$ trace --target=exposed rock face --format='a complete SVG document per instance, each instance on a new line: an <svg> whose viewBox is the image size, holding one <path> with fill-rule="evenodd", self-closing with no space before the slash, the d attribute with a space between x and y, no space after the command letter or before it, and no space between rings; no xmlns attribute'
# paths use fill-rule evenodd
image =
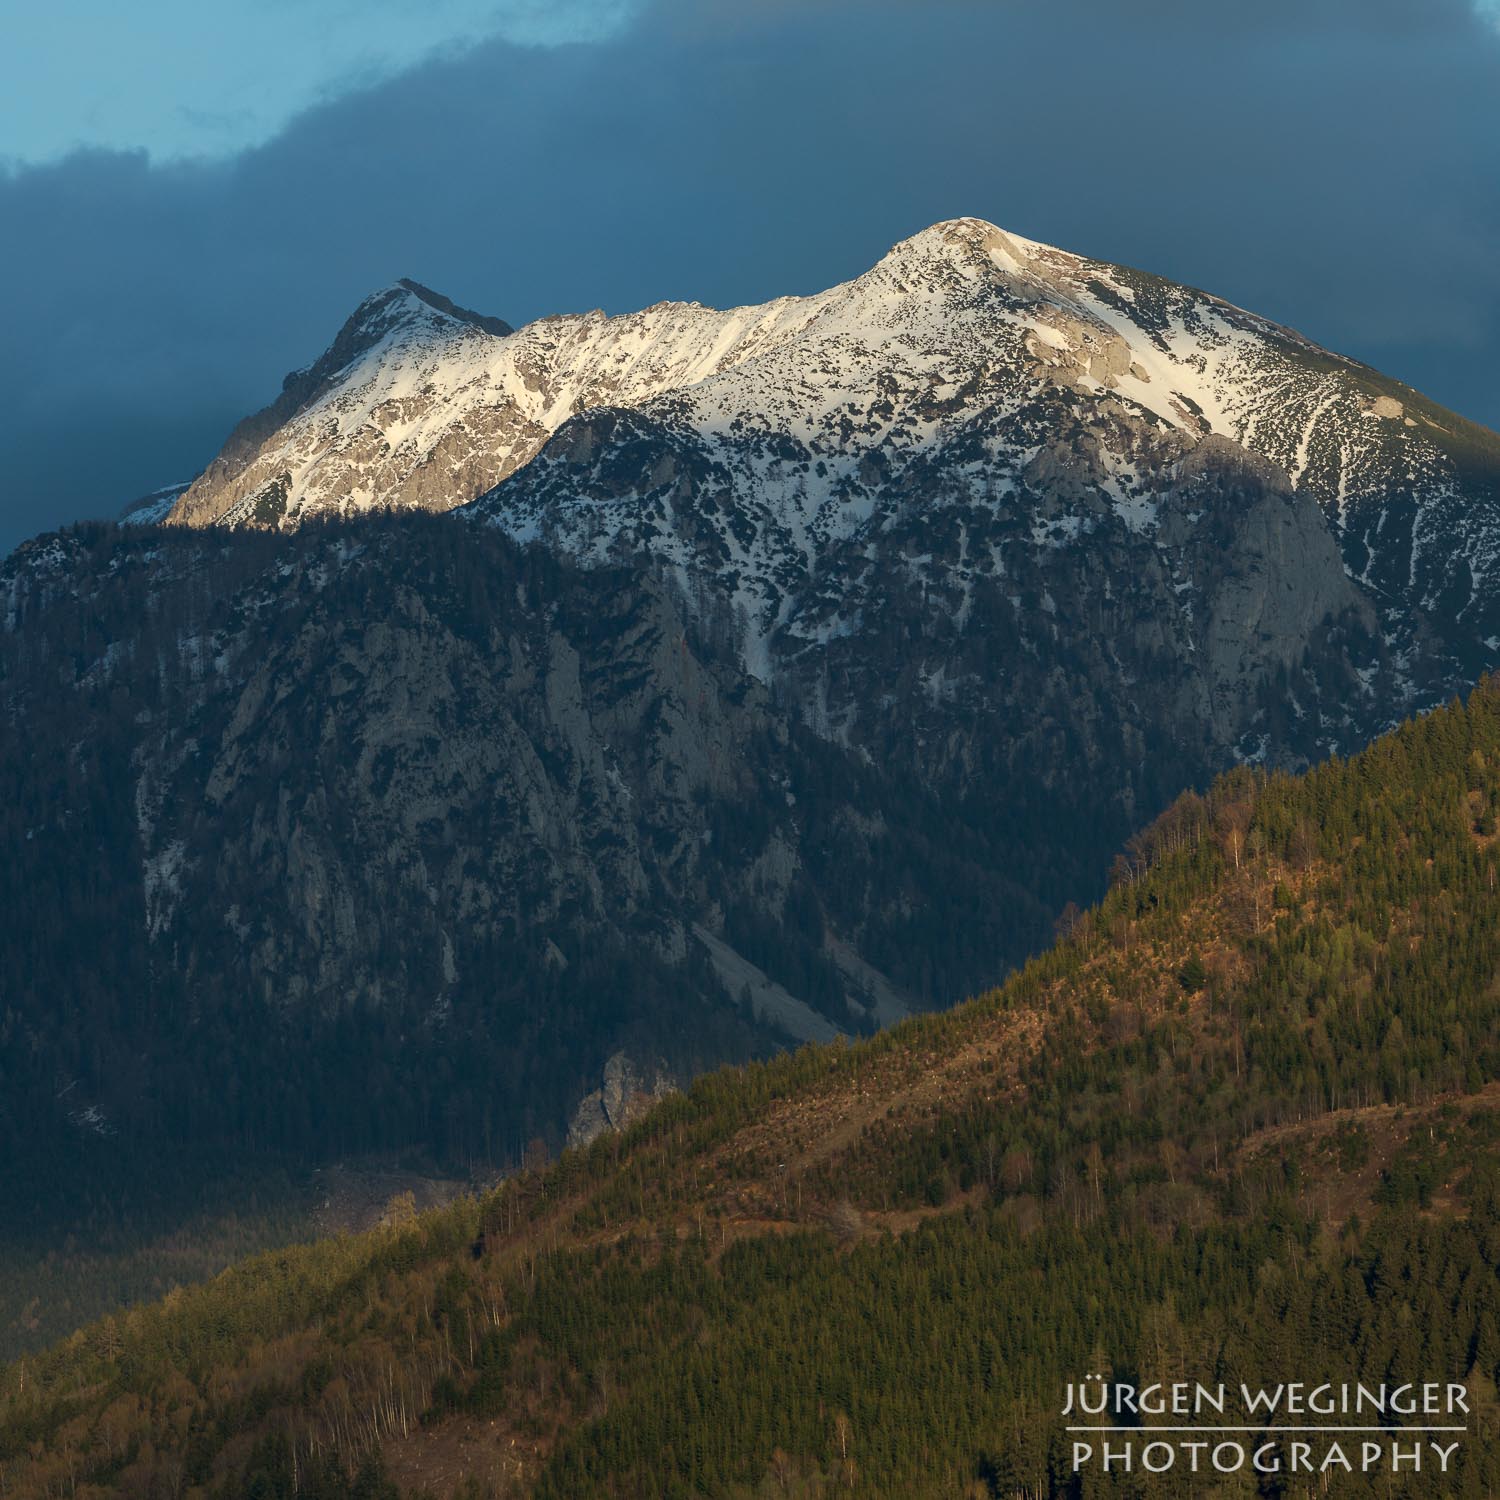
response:
<svg viewBox="0 0 1500 1500"><path fill-rule="evenodd" d="M644 1114L651 1105L677 1090L677 1085L659 1060L643 1072L624 1052L616 1052L605 1063L602 1086L584 1096L574 1112L566 1143L571 1147L586 1146L602 1134L622 1131Z"/></svg>
<svg viewBox="0 0 1500 1500"><path fill-rule="evenodd" d="M966 986L1004 951L1046 929L1044 907L995 860L976 865L961 809L912 804L903 780L810 733L740 663L732 637L685 618L675 586L643 569L578 570L516 548L500 534L409 515L287 538L131 528L70 534L22 549L0 571L0 704L8 742L28 751L5 759L6 923L2 1124L21 1140L48 1118L89 1118L124 1133L157 1127L339 1154L422 1142L461 1159L513 1159L516 1142L560 1133L613 1054L659 1059L674 1078L792 1041L869 1029L931 993ZM888 935L938 921L934 903L960 889L985 912L957 946L903 960ZM601 1104L607 1120L624 1117L609 1084ZM865 950L871 940L890 949L894 972Z"/></svg>

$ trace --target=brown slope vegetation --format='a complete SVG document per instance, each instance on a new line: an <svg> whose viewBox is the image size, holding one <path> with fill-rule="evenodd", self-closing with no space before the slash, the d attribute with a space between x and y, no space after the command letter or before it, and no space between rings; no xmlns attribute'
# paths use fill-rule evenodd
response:
<svg viewBox="0 0 1500 1500"><path fill-rule="evenodd" d="M1302 779L1239 773L1181 802L1128 850L1108 898L1002 989L858 1044L817 1048L706 1078L619 1135L438 1212L247 1263L205 1286L103 1322L0 1376L0 1472L7 1495L376 1495L403 1492L572 1495L831 1494L848 1480L870 1495L1071 1493L1050 1469L1056 1386L1107 1355L1123 1369L1167 1349L1177 1372L1277 1372L1290 1357L1353 1379L1418 1358L1487 1394L1500 1367L1500 1047L1500 923L1494 819L1500 800L1500 691L1486 683L1474 695ZM1491 1459L1474 1449L1459 1493L1488 1493Z"/></svg>

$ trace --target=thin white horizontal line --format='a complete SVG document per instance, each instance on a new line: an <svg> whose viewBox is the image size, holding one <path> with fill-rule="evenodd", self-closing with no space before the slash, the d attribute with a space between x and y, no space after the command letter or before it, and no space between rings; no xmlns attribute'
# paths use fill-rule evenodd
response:
<svg viewBox="0 0 1500 1500"><path fill-rule="evenodd" d="M1191 1432L1215 1433L1334 1432L1344 1433L1361 1432L1387 1433L1395 1437L1405 1433L1430 1432L1467 1432L1467 1428L1460 1426L1406 1426L1394 1428L1378 1426L1285 1426L1263 1427L1209 1426L1069 1426L1065 1430L1071 1432Z"/></svg>

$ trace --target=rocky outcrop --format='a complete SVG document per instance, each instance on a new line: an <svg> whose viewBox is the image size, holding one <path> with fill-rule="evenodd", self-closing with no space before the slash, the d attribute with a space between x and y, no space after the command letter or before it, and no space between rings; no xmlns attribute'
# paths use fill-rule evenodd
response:
<svg viewBox="0 0 1500 1500"><path fill-rule="evenodd" d="M605 1063L601 1086L584 1096L575 1110L568 1130L567 1143L568 1147L583 1147L607 1132L620 1132L636 1121L656 1102L677 1091L677 1085L659 1059L643 1071L623 1052L615 1052Z"/></svg>

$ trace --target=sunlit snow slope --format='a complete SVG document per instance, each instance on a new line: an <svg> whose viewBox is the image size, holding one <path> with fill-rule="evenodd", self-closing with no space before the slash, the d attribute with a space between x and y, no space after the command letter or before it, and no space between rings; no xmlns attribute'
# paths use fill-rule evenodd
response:
<svg viewBox="0 0 1500 1500"><path fill-rule="evenodd" d="M753 639L849 630L849 610L815 599L833 547L874 540L917 506L1025 507L1040 546L1087 539L1109 515L1145 539L1158 535L1162 494L1205 435L1220 435L1275 466L1274 482L1309 493L1323 509L1349 572L1382 610L1393 649L1410 653L1414 611L1432 620L1468 670L1500 645L1500 598L1493 584L1500 547L1500 439L1364 366L1202 292L1035 243L975 219L943 222L898 245L865 275L821 294L726 311L672 302L613 318L596 313L542 319L514 332L405 281L367 299L317 366L293 376L277 405L249 420L172 511L173 522L293 526L309 516L399 505L445 510L484 496L482 512L522 539L541 536L585 559L646 549L723 588L741 608ZM994 557L965 557L958 573L994 572ZM833 588L850 582L844 555Z"/></svg>

